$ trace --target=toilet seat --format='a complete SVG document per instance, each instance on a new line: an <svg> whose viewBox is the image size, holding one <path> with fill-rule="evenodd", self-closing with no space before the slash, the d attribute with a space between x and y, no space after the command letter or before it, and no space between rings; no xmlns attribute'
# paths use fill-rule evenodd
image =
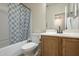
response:
<svg viewBox="0 0 79 59"><path fill-rule="evenodd" d="M35 51L34 53L35 50L34 50L38 45L38 44L31 42L27 43L26 44L22 46L22 48L24 55L30 56L34 55Z"/></svg>
<svg viewBox="0 0 79 59"><path fill-rule="evenodd" d="M31 43L28 43L23 46L22 45L22 49L28 50L32 49L38 45L38 44L30 42Z"/></svg>

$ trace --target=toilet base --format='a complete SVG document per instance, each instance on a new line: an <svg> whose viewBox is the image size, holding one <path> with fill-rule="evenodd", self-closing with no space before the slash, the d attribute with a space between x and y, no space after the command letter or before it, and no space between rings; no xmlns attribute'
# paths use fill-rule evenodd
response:
<svg viewBox="0 0 79 59"><path fill-rule="evenodd" d="M24 51L24 56L34 56L35 52L34 54L34 51L26 51L28 52Z"/></svg>

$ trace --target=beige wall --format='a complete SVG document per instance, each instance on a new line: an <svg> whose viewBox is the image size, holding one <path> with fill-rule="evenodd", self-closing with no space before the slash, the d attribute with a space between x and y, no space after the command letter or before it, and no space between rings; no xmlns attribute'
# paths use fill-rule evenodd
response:
<svg viewBox="0 0 79 59"><path fill-rule="evenodd" d="M8 5L6 4L0 4L0 40L4 39L8 39Z"/></svg>
<svg viewBox="0 0 79 59"><path fill-rule="evenodd" d="M54 23L55 18L55 14L63 13L65 10L65 4L60 4L62 3L58 4L51 4L46 7L46 21L47 27L45 28L50 29L54 29L55 28Z"/></svg>
<svg viewBox="0 0 79 59"><path fill-rule="evenodd" d="M32 13L32 32L42 32L46 30L46 26L45 22L46 24L46 18L45 20L46 16L45 18L46 14L45 15L46 11L46 4L42 3L31 3L33 4L26 3L25 5L31 9Z"/></svg>
<svg viewBox="0 0 79 59"><path fill-rule="evenodd" d="M9 43L8 38L9 40L9 35L8 22L8 4L1 4L0 2L0 47L2 47L8 45Z"/></svg>

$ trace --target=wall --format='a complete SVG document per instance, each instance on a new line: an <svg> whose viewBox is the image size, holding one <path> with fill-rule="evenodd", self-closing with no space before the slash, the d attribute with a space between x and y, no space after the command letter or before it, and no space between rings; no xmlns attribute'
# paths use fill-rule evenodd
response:
<svg viewBox="0 0 79 59"><path fill-rule="evenodd" d="M46 4L42 3L25 3L25 5L31 9L32 13L32 32L44 32L46 29L46 23L45 25L46 22L46 18L45 20L46 16L45 18L46 14Z"/></svg>
<svg viewBox="0 0 79 59"><path fill-rule="evenodd" d="M47 27L45 28L50 29L54 29L55 28L54 23L55 18L55 14L63 13L65 10L65 4L61 4L60 2L60 4L58 3L56 4L49 4L46 8L46 21Z"/></svg>
<svg viewBox="0 0 79 59"><path fill-rule="evenodd" d="M9 40L8 42L9 37L9 33L8 24L8 4L4 3L6 4L0 3L0 48L5 46L8 45Z"/></svg>

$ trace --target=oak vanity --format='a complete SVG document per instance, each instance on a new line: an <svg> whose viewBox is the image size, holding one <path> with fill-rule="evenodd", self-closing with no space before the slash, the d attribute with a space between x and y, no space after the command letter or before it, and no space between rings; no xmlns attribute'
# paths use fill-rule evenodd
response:
<svg viewBox="0 0 79 59"><path fill-rule="evenodd" d="M79 56L79 34L78 33L74 34L70 33L71 34L66 33L68 34L64 34L50 33L41 33L41 37L40 41L41 41L40 45L41 47L41 51L40 52L42 56Z"/></svg>
<svg viewBox="0 0 79 59"><path fill-rule="evenodd" d="M79 56L79 15L78 11L79 13L79 7L78 9L79 5L79 4L69 4L71 3L65 4L48 4L47 2L46 13L46 27L45 31L43 30L42 32L47 32L45 33L41 33L41 40L40 38L41 44L40 42L41 48L41 55L44 56ZM60 33L62 34L57 34Z"/></svg>

